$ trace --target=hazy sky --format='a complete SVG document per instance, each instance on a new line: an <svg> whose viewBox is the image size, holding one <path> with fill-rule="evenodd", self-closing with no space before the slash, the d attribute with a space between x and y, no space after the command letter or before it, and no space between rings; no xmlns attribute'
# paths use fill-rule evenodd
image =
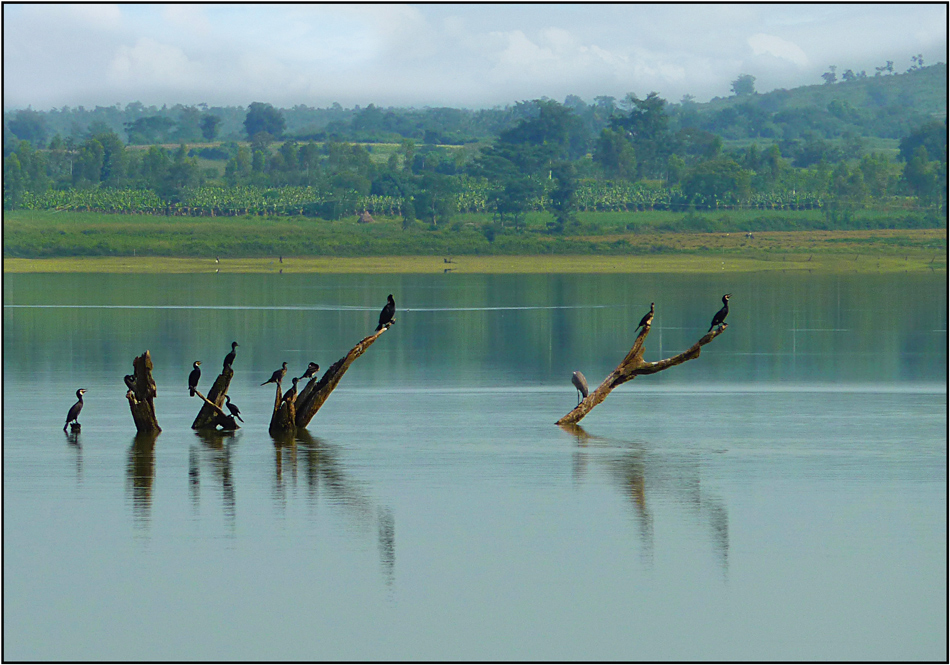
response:
<svg viewBox="0 0 950 665"><path fill-rule="evenodd" d="M632 5L578 5L265 5L93 5L89 4L3 5L3 87L5 108L113 105L117 103L243 105L257 100L284 107L299 104L322 107L338 102L343 105L491 107L544 96L560 101L572 93L590 102L595 96L657 93L674 102L689 92L700 101L730 94L730 82L742 73L755 75L757 91L819 83L829 65L874 73L874 67L893 59L896 71L904 72L919 52L927 65L947 59L947 8L944 4Z"/></svg>

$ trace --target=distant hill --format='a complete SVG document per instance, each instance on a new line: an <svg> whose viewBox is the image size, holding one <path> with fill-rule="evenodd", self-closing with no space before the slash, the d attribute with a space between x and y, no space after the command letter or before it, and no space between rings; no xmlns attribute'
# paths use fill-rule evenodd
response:
<svg viewBox="0 0 950 665"><path fill-rule="evenodd" d="M853 80L714 99L704 104L687 101L666 103L671 129L698 128L720 136L728 146L758 140L779 144L787 156L808 142L822 141L863 143L861 150L887 144L896 152L896 140L909 135L928 120L947 117L947 65L941 63L904 73L865 77ZM408 139L425 144L458 144L490 141L522 118L538 114L537 102L517 102L502 108L475 110L443 108L384 108L371 105L349 109L336 104L323 109L300 105L280 110L287 124L283 136L304 141L332 139L355 142L396 142ZM137 101L126 104L90 109L65 107L48 111L18 110L4 112L4 155L15 147L13 138L29 140L37 147L45 147L54 135L80 142L90 134L114 130L121 140L139 144L204 143L200 123L205 116L216 116L218 127L213 140L246 140L243 123L248 109L241 107L145 106ZM612 97L598 97L589 104L572 94L563 103L582 119L589 142L593 143L613 115L625 113Z"/></svg>
<svg viewBox="0 0 950 665"><path fill-rule="evenodd" d="M900 74L882 75L824 84L714 99L707 103L686 102L670 106L671 114L679 127L694 127L715 133L726 139L764 138L780 142L813 137L831 139L851 136L886 139L898 139L907 135L927 120L947 118L947 64L939 63Z"/></svg>

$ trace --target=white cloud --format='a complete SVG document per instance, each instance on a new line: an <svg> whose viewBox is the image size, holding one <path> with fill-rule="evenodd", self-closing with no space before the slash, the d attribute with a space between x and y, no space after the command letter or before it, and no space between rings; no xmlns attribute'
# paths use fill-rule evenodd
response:
<svg viewBox="0 0 950 665"><path fill-rule="evenodd" d="M928 64L946 59L946 7L942 5L761 5L753 4L703 5L529 4L507 5L272 4L146 5L5 5L3 31L4 103L7 107L111 104L115 102L245 104L257 100L282 105L304 104L324 106L338 100L341 104L490 106L543 96L559 99L573 93L589 100L598 95L621 97L631 90L642 96L653 90L674 101L689 92L701 100L729 93L729 84L740 72L755 75L759 91L818 82L826 65L869 70L889 59L906 69L911 54L923 53Z"/></svg>
<svg viewBox="0 0 950 665"><path fill-rule="evenodd" d="M768 54L791 62L801 67L806 67L810 64L808 57L798 45L792 42L773 35L758 33L748 38L748 44L755 55Z"/></svg>
<svg viewBox="0 0 950 665"><path fill-rule="evenodd" d="M191 62L182 50L176 47L160 43L153 39L146 37L138 40L133 47L119 46L110 66L110 73L112 80L120 85L126 85L144 80L157 87L173 87L178 86L189 89L200 81L201 68Z"/></svg>

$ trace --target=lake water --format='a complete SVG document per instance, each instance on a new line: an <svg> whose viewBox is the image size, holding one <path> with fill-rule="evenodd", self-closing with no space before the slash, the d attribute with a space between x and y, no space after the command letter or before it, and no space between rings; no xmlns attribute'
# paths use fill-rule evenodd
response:
<svg viewBox="0 0 950 665"><path fill-rule="evenodd" d="M353 276L349 275L4 275L3 396L3 657L8 660L947 660L947 281L939 274L886 276L748 275ZM267 432L273 390L259 385L286 360L291 378L313 360L325 369L373 329L388 292L397 298L397 321L350 369L310 426L291 443L274 441ZM571 433L552 424L577 403L570 373L581 369L594 387L623 359L652 300L658 308L645 353L647 361L684 351L705 332L724 292L732 292L729 326L696 360L620 386ZM230 393L247 423L232 435L199 435L189 428L200 407L185 387L193 360L203 360L200 389L209 387L232 340L240 342ZM154 442L136 439L122 378L147 348L155 364L157 418L164 430ZM65 415L78 388L87 388L78 437L63 434Z"/></svg>

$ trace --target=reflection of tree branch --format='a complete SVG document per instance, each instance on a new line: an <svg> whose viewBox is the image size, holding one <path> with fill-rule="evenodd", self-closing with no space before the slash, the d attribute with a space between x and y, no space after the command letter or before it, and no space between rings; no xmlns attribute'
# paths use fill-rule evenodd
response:
<svg viewBox="0 0 950 665"><path fill-rule="evenodd" d="M678 463L674 470L664 469L664 459L647 456L642 446L634 450L624 450L619 458L603 460L609 469L612 477L620 486L635 508L640 534L648 557L652 559L653 547L653 515L648 505L648 496L664 492L680 498L681 502L706 521L710 527L713 548L725 572L728 567L729 534L727 509L719 498L710 496L703 490L699 475L699 464L689 465ZM577 442L579 459L574 459L574 469L587 466L587 449L598 444L614 447L623 442L591 435L577 424L562 424L561 428L573 436Z"/></svg>
<svg viewBox="0 0 950 665"><path fill-rule="evenodd" d="M236 502L232 471L232 464L230 456L230 443L237 440L233 431L212 429L200 429L195 432L211 455L212 467L215 474L221 482L223 509L228 522L233 526L235 517L235 506ZM189 475L193 485L193 500L196 500L198 489L198 470L196 466L193 479L190 467Z"/></svg>
<svg viewBox="0 0 950 665"><path fill-rule="evenodd" d="M395 528L394 517L389 507L375 506L372 499L361 491L347 475L333 448L320 439L312 435L305 429L298 429L296 439L301 444L298 448L303 454L311 499L315 498L319 479L326 490L334 499L357 518L358 523L367 527L375 522L381 563L387 583L391 585L394 580L395 550Z"/></svg>
<svg viewBox="0 0 950 665"><path fill-rule="evenodd" d="M142 526L148 526L150 519L155 457L154 452L154 444L159 432L143 432L135 436L129 452L127 468L127 490L131 491L133 506L133 517L135 522Z"/></svg>

